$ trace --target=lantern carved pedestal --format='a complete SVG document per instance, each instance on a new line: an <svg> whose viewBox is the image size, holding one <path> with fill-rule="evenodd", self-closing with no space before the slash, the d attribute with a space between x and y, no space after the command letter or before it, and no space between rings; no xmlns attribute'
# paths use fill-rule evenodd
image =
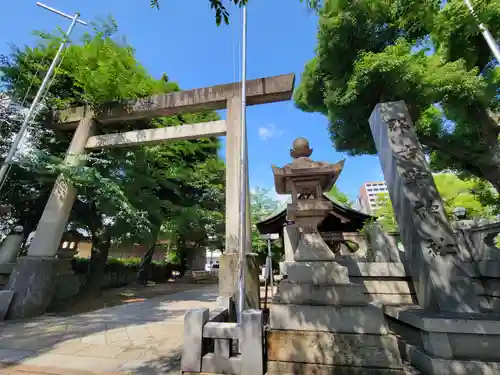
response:
<svg viewBox="0 0 500 375"><path fill-rule="evenodd" d="M277 194L292 194L292 200L287 209L288 219L294 222L299 230L299 242L292 261L286 262L288 278L280 282L270 310L270 331L268 335L268 374L286 373L303 374L313 371L332 373L338 366L341 373L346 368L378 368L383 373L402 368L396 339L389 335L381 307L370 304L363 285L350 283L347 268L335 262L335 256L316 229L332 209L332 203L323 198L323 192L331 190L342 170L344 162L332 164L313 161L309 157L312 152L306 139L300 138L295 141L291 154L294 160L283 168L273 167Z"/></svg>

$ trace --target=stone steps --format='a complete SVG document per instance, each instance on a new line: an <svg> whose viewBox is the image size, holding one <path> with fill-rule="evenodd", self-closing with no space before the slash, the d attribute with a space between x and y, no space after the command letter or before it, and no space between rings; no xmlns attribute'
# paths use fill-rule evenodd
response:
<svg viewBox="0 0 500 375"><path fill-rule="evenodd" d="M398 369L403 368L396 337L388 335L347 334L343 333L303 331L284 331L270 330L267 335L267 356L272 366L279 366L278 364L283 362L292 363L302 363L356 367L394 368Z"/></svg>
<svg viewBox="0 0 500 375"><path fill-rule="evenodd" d="M275 296L274 300L279 303L305 305L342 305L353 306L358 305L362 306L368 304L369 300L369 296L365 294L363 285L349 283L324 286L311 283L296 284L283 279L278 286L278 292Z"/></svg>
<svg viewBox="0 0 500 375"><path fill-rule="evenodd" d="M359 333L380 335L384 335L389 333L382 311L379 307L373 304L368 304L364 306L318 306L273 304L269 306L270 314L270 329L279 330L306 331L317 331L347 333Z"/></svg>

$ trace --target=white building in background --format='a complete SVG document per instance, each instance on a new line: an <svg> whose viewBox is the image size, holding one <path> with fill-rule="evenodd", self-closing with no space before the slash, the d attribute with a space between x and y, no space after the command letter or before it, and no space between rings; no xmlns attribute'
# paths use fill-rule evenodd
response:
<svg viewBox="0 0 500 375"><path fill-rule="evenodd" d="M388 193L388 190L385 181L379 181L377 182L368 182L364 183L360 189L360 191L357 202L356 201L357 205L361 211L367 214L373 214L376 210L378 208L377 203L377 195L379 194Z"/></svg>
<svg viewBox="0 0 500 375"><path fill-rule="evenodd" d="M219 250L206 249L206 262L205 269L206 271L210 271L215 270L219 268L220 256L221 258L222 252Z"/></svg>

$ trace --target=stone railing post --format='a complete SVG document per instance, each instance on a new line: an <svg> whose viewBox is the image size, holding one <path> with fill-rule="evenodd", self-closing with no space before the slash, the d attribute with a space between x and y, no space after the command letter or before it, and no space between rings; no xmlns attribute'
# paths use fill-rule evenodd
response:
<svg viewBox="0 0 500 375"><path fill-rule="evenodd" d="M203 328L209 319L209 309L203 308L205 309L195 309L187 312L184 318L184 340L183 353L181 361L181 372L201 372L202 358L204 354L203 341Z"/></svg>
<svg viewBox="0 0 500 375"><path fill-rule="evenodd" d="M263 314L261 310L251 309L253 310L245 310L242 315L241 326L241 356L242 360L241 367L241 375L262 375L264 370L263 363Z"/></svg>

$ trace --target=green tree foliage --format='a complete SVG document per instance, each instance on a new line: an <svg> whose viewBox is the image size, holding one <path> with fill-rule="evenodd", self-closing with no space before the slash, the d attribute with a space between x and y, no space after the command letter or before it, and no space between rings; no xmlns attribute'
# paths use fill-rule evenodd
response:
<svg viewBox="0 0 500 375"><path fill-rule="evenodd" d="M431 157L432 166L437 170L457 170L491 182L496 189L500 190L499 99L500 67L496 65L492 55L477 26L477 21L484 23L496 38L500 37L500 1L473 1L478 21L473 18L462 0L385 1L381 0L327 0L319 12L318 43L315 57L307 64L295 96L296 105L305 111L320 112L328 116L332 139L337 150L356 155L376 152L368 123L369 116L378 102L405 100L415 125L420 140Z"/></svg>
<svg viewBox="0 0 500 375"><path fill-rule="evenodd" d="M484 181L480 180L476 180L472 191L482 205L491 209L491 214L498 216L500 215L500 196L498 192L488 183Z"/></svg>
<svg viewBox="0 0 500 375"><path fill-rule="evenodd" d="M280 203L269 196L269 190L263 189L257 187L251 191L252 228L252 247L254 252L258 254L258 258L261 265L264 265L268 252L267 240L261 239L256 224L261 221L276 213ZM283 250L280 243L273 241L271 251L272 253L273 269L277 269L277 263L280 260Z"/></svg>
<svg viewBox="0 0 500 375"><path fill-rule="evenodd" d="M478 182L474 180L464 180L451 173L435 174L434 179L437 188L443 200L445 211L449 219L453 219L453 210L457 207L464 207L467 211L468 218L490 218L496 214L495 207L488 205L484 205L481 201L476 190L478 186ZM391 201L387 193L377 195L377 203L378 207L375 214L378 218L378 222L383 226L383 228L390 231L397 230L398 225L394 213Z"/></svg>
<svg viewBox="0 0 500 375"><path fill-rule="evenodd" d="M199 251L207 247L222 248L224 240L225 223L224 219L225 205L225 181L224 164L219 160L212 158L203 163L196 164L190 175L185 178L189 185L189 189L183 189L182 200L184 204L176 206L160 228L159 239L167 240L170 245L169 257L185 264Z"/></svg>
<svg viewBox="0 0 500 375"><path fill-rule="evenodd" d="M201 216L196 223L203 222L202 229L218 230L223 201L222 188L223 164L217 159L218 141L211 138L163 144L151 147L141 146L129 149L111 149L88 154L81 166L76 167L65 164L63 160L72 132L51 129L52 109L78 105L89 105L96 111L102 110L108 102L116 102L179 90L178 85L169 81L165 74L160 80L153 79L135 59L133 48L113 37L117 27L112 21L84 37L81 43L73 43L67 50L47 93L44 108L31 128L33 153L13 166L13 171L0 198L11 210L8 220L21 223L28 221L36 224L43 210L47 196L58 174L69 180L77 189L77 197L71 216L70 225L87 230L91 235L93 247L89 270L97 275L89 285L90 290L99 283L110 246L122 242L136 242L154 245L166 222L176 220L180 213L197 211ZM31 101L56 50L58 38L52 35L41 35L41 42L35 47L14 48L10 56L3 56L0 66L0 81L8 94L14 101L21 103L26 91L26 104ZM98 127L97 132L115 132L137 129L170 126L218 119L216 112L181 115L151 120L133 121ZM18 129L19 122L10 122L10 135Z"/></svg>
<svg viewBox="0 0 500 375"><path fill-rule="evenodd" d="M382 193L377 195L376 201L377 207L375 211L375 215L377 218L377 222L381 225L384 230L389 231L398 231L398 226L390 198L388 193Z"/></svg>
<svg viewBox="0 0 500 375"><path fill-rule="evenodd" d="M343 205L348 207L352 207L352 202L346 194L339 190L339 189L335 184L330 191L326 193L330 198L339 203Z"/></svg>
<svg viewBox="0 0 500 375"><path fill-rule="evenodd" d="M226 1L220 0L208 0L210 7L214 10L215 14L216 24L219 25L223 22L226 24L229 24L229 16L230 16L229 12L224 4ZM236 5L241 7L249 1L247 0L228 0L227 3ZM160 9L160 0L150 0L150 6L155 8Z"/></svg>
<svg viewBox="0 0 500 375"><path fill-rule="evenodd" d="M209 2L210 8L214 10L215 14L216 23L219 27L223 21L227 25L229 21L230 14L226 6L228 6L223 3L233 4L240 7L248 3L248 0L226 0L228 1L220 0L208 0ZM318 9L321 4L321 0L301 0L299 1L304 2L312 9ZM154 8L160 9L160 0L149 0L150 6Z"/></svg>

